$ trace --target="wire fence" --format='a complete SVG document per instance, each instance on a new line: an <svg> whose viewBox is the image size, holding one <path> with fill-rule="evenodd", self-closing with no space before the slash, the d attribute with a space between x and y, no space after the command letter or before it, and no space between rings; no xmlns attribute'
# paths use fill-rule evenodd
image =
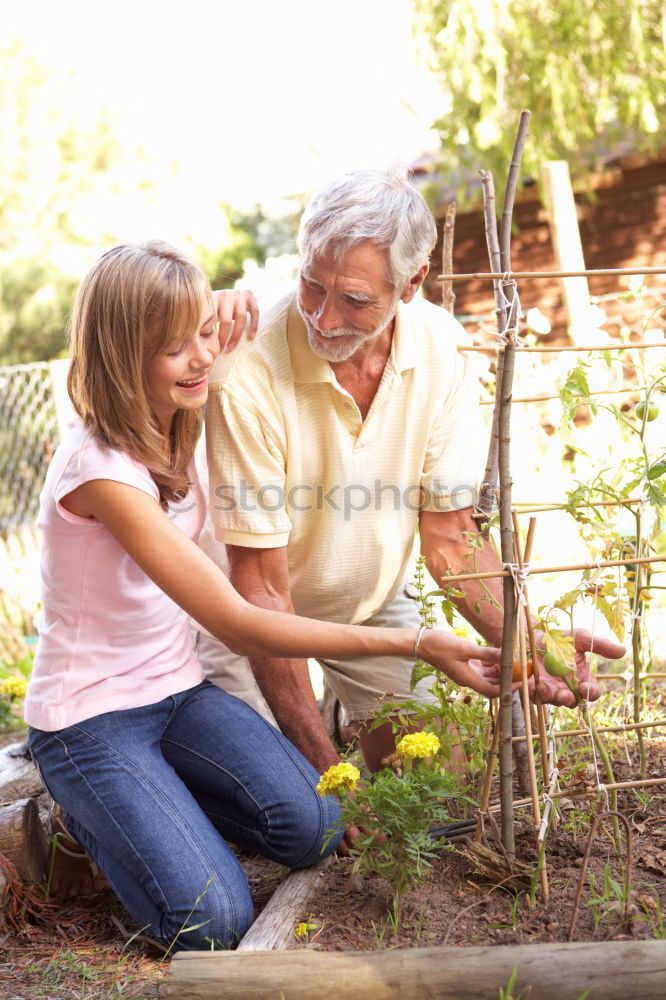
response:
<svg viewBox="0 0 666 1000"><path fill-rule="evenodd" d="M47 363L35 363L0 368L0 536L4 538L22 528L35 526L39 507L39 497L48 465L59 438L58 424L51 366Z"/></svg>

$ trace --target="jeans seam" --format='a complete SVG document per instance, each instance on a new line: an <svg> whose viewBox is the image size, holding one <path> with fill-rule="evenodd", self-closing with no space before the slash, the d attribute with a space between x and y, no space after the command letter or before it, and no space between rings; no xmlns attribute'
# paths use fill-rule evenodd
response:
<svg viewBox="0 0 666 1000"><path fill-rule="evenodd" d="M265 814L265 810L261 808L260 804L243 782L220 764L212 760L203 754L168 737L163 737L162 741L189 753L210 765L216 770L234 780L243 790L254 805L260 814ZM271 829L270 819L266 816L266 822L269 833Z"/></svg>
<svg viewBox="0 0 666 1000"><path fill-rule="evenodd" d="M116 820L111 811L99 796L78 764L67 750L63 741L56 734L56 739L62 744L70 761L94 798L109 816L114 826L121 834L125 842L131 845L133 853L140 858L141 862L150 873L154 885L158 888L164 911L169 909L168 903L161 885L150 865L137 849L127 834ZM187 831L203 856L211 866L211 875L216 876L216 880L223 889L228 901L229 910L235 924L236 914L233 899L223 879L219 875L217 868L210 857L207 851L195 835L185 817L179 814L179 818L184 824ZM158 795L170 811L171 807L168 798L143 770L107 744L83 730L76 730L98 745L103 747L143 777Z"/></svg>
<svg viewBox="0 0 666 1000"><path fill-rule="evenodd" d="M296 767L307 785L314 793L319 809L319 833L315 845L321 841L323 833L324 811L316 791L312 787L308 774L303 768L300 760L292 754L292 745L284 737L284 742L278 739L275 729L263 717L259 717L261 721L270 731L272 738L276 740ZM198 752L177 742L171 738L163 735L162 740L195 755L204 760L225 774L230 773L215 762L211 761ZM248 790L243 782L237 781L258 809L265 814L252 794ZM308 851L292 867L298 867L313 851ZM270 818L266 817L269 834L271 830Z"/></svg>

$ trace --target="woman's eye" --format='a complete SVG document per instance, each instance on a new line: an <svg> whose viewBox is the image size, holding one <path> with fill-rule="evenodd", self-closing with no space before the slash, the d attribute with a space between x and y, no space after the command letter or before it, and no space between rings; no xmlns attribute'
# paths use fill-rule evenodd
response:
<svg viewBox="0 0 666 1000"><path fill-rule="evenodd" d="M167 351L166 354L169 357L178 357L182 352L183 348L182 347L169 351Z"/></svg>

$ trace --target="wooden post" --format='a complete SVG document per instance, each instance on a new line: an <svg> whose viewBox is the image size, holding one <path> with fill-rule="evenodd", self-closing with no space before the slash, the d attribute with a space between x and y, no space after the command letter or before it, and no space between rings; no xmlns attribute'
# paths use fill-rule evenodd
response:
<svg viewBox="0 0 666 1000"><path fill-rule="evenodd" d="M25 743L14 743L0 749L0 804L8 804L18 799L25 798L33 798L41 794L44 790L40 777L30 757Z"/></svg>
<svg viewBox="0 0 666 1000"><path fill-rule="evenodd" d="M443 228L442 247L442 266L445 273L450 273L453 268L453 258L454 230L457 204L453 200L447 207ZM442 284L442 306L453 315L454 311L455 295L451 280Z"/></svg>
<svg viewBox="0 0 666 1000"><path fill-rule="evenodd" d="M208 998L230 1000L352 1000L365 997L375 1000L411 1000L415 998L454 998L458 1000L497 1000L500 988L506 990L510 979L515 976L512 995L538 1000L578 1000L587 987L592 986L592 997L607 1000L643 1000L666 996L666 940L596 942L474 947L439 947L351 952L324 952L303 949L247 953L216 951L176 953L163 985L165 996L180 1000Z"/></svg>
<svg viewBox="0 0 666 1000"><path fill-rule="evenodd" d="M564 161L551 161L544 164L542 174L549 217L550 228L557 268L561 271L583 271L585 267L576 207L568 163ZM586 325L589 321L590 301L587 277L562 278L563 297L569 326L569 331L574 343L578 343Z"/></svg>
<svg viewBox="0 0 666 1000"><path fill-rule="evenodd" d="M0 851L16 868L21 876L28 882L40 882L45 878L48 858L48 840L40 820L34 799L22 799L0 809Z"/></svg>

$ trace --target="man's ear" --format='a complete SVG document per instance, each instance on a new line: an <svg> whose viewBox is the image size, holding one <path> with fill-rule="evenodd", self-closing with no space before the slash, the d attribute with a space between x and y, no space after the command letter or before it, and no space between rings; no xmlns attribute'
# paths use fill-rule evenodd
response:
<svg viewBox="0 0 666 1000"><path fill-rule="evenodd" d="M408 281L404 287L400 296L400 300L404 303L409 303L414 297L421 286L430 267L426 264Z"/></svg>

